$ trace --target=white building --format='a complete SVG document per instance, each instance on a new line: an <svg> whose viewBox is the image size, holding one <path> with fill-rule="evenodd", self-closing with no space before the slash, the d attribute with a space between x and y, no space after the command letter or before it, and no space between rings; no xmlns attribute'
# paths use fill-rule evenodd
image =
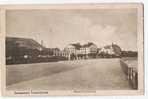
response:
<svg viewBox="0 0 148 99"><path fill-rule="evenodd" d="M102 53L110 55L120 56L121 54L121 49L118 45L114 44L110 45L105 46L99 50L99 53Z"/></svg>
<svg viewBox="0 0 148 99"><path fill-rule="evenodd" d="M78 43L74 44L70 44L65 47L64 51L68 52L68 53L74 57L74 59L80 59L81 57L81 59L85 58L89 58L91 55L95 55L97 52L97 46L93 43L89 43L82 45L81 45Z"/></svg>

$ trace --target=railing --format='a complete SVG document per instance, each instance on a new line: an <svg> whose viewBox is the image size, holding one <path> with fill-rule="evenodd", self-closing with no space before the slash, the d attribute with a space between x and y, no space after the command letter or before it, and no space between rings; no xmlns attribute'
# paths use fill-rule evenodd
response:
<svg viewBox="0 0 148 99"><path fill-rule="evenodd" d="M125 73L129 82L133 89L138 89L138 74L137 70L133 67L129 65L122 60L120 60L120 63L124 73Z"/></svg>

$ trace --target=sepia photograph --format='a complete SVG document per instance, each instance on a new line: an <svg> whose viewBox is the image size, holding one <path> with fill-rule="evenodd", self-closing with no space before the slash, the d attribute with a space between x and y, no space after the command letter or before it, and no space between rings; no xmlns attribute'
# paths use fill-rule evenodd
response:
<svg viewBox="0 0 148 99"><path fill-rule="evenodd" d="M3 66L4 70L4 79L5 81L4 86L5 93L10 92L11 95L54 95L54 91L58 95L99 95L99 92L106 92L110 95L120 93L117 95L128 94L139 94L143 92L143 23L142 4L105 4L87 5L76 5L36 6L31 7L23 6L7 6L2 7L4 11L3 16L5 25L3 30L5 33L5 66Z"/></svg>

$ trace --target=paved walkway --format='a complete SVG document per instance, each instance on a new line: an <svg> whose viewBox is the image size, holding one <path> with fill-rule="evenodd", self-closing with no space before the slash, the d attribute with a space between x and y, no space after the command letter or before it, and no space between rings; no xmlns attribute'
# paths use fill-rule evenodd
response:
<svg viewBox="0 0 148 99"><path fill-rule="evenodd" d="M67 71L55 72L51 75L51 73L49 73L49 75L38 77L38 78L27 81L24 81L14 84L8 86L7 89L18 89L16 90L22 89L26 90L32 88L30 89L38 90L36 89L53 90L67 90L76 89L83 90L81 89L98 90L119 90L117 89L126 90L131 89L131 86L129 85L125 75L122 70L119 61L119 59L92 59L94 60L90 60L72 61L58 62L56 66L59 67L72 68L70 69L65 70ZM43 71L45 72L49 71L49 72L53 71L47 68ZM54 64L52 63L44 63L48 66L47 67ZM44 68L43 63L40 65L37 66ZM25 68L30 68L26 66ZM36 67L36 68L40 69L37 67Z"/></svg>

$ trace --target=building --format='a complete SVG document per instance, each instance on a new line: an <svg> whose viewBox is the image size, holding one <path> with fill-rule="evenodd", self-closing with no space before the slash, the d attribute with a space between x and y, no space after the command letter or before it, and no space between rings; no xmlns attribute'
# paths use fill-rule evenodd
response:
<svg viewBox="0 0 148 99"><path fill-rule="evenodd" d="M65 55L68 56L69 61L70 60L74 60L78 59L78 54L80 53L80 49L81 47L80 43L72 43L74 44L69 44L64 48L63 52L67 53L69 55Z"/></svg>
<svg viewBox="0 0 148 99"><path fill-rule="evenodd" d="M31 61L31 59L33 59L37 57L39 54L40 56L40 52L45 50L45 47L44 47L34 40L29 38L24 38L10 37L6 37L6 64L9 63L19 63L19 62L23 63L24 60Z"/></svg>
<svg viewBox="0 0 148 99"><path fill-rule="evenodd" d="M52 53L53 51L53 56L61 56L59 55L60 49L58 48L51 48Z"/></svg>
<svg viewBox="0 0 148 99"><path fill-rule="evenodd" d="M116 57L120 57L121 55L121 48L117 45L112 43L111 45L104 46L103 48L99 49L99 52L98 53L103 56Z"/></svg>
<svg viewBox="0 0 148 99"><path fill-rule="evenodd" d="M75 44L70 44L65 47L64 50L65 51L71 54L77 54L79 51L81 47L80 43L73 43Z"/></svg>
<svg viewBox="0 0 148 99"><path fill-rule="evenodd" d="M90 42L86 44L84 44L81 48L81 50L85 52L85 54L88 54L97 53L97 49L98 49L96 45L94 43Z"/></svg>
<svg viewBox="0 0 148 99"><path fill-rule="evenodd" d="M96 56L97 52L97 47L94 43L90 42L89 43L82 45L79 44L81 43L76 43L67 45L64 49L64 51L68 52L69 54L69 58L73 60L78 59L83 59L92 58L90 57L94 58Z"/></svg>

